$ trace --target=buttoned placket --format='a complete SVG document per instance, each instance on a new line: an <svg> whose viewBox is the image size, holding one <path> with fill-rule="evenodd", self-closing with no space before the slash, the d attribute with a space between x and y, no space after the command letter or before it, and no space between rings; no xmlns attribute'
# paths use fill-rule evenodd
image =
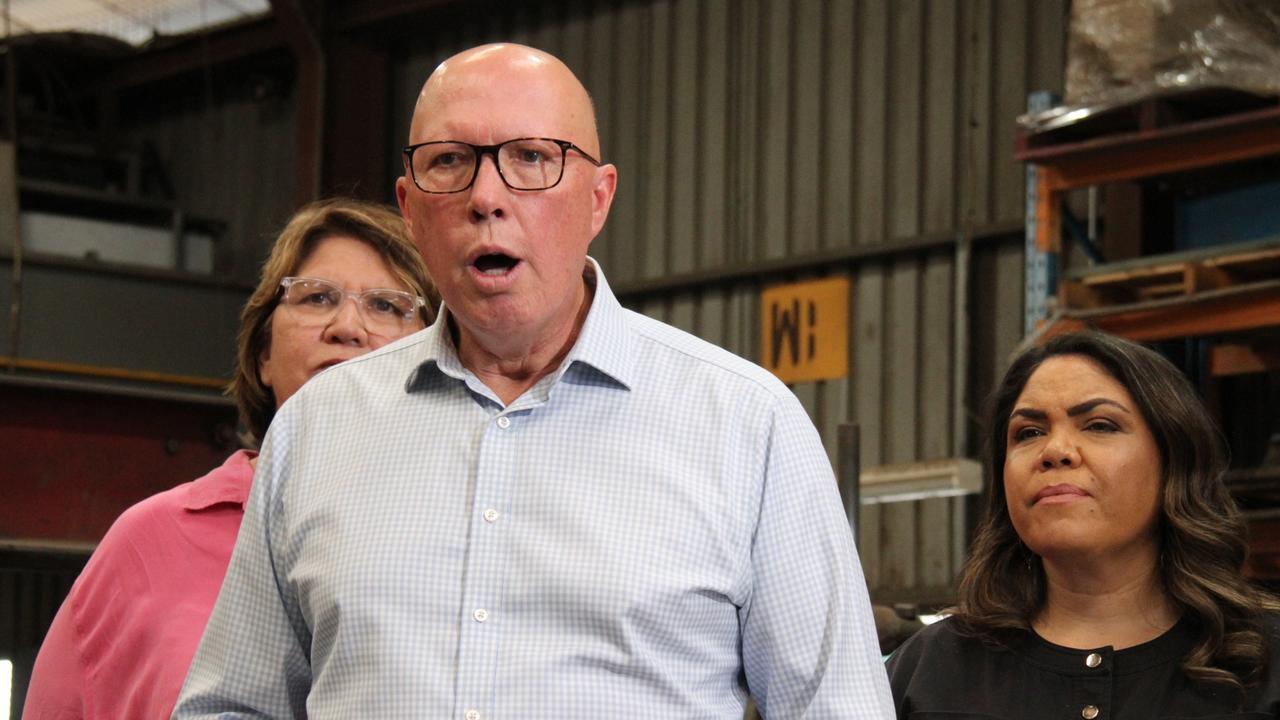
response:
<svg viewBox="0 0 1280 720"><path fill-rule="evenodd" d="M492 687L502 632L502 593L508 554L508 534L505 530L506 509L514 487L519 427L518 414L510 409L494 408L486 421L478 452L471 520L468 533L467 563L460 620L455 716L465 720L480 720L491 716L490 702L496 689Z"/></svg>
<svg viewBox="0 0 1280 720"><path fill-rule="evenodd" d="M1110 716L1114 686L1112 668L1113 652L1109 647L1080 654L1079 659L1080 674L1073 679L1073 709L1082 720L1107 720Z"/></svg>

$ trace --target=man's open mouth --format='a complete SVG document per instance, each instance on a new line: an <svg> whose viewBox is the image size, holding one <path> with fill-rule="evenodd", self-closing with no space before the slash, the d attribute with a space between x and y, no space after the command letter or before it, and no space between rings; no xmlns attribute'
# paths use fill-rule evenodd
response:
<svg viewBox="0 0 1280 720"><path fill-rule="evenodd" d="M480 255L473 264L478 271L485 275L498 276L505 274L514 268L520 261L517 259L500 253Z"/></svg>

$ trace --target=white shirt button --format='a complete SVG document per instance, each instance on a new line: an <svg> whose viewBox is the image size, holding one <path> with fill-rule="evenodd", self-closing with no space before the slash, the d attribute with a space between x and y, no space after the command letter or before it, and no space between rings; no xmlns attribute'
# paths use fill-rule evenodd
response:
<svg viewBox="0 0 1280 720"><path fill-rule="evenodd" d="M1099 715L1099 709L1093 705L1085 705L1081 712L1081 715L1084 720L1095 720Z"/></svg>
<svg viewBox="0 0 1280 720"><path fill-rule="evenodd" d="M497 423L498 427L502 429L507 429L511 423L510 418L504 415L497 418Z"/></svg>
<svg viewBox="0 0 1280 720"><path fill-rule="evenodd" d="M481 716L480 712L473 709L468 709L465 714L465 720L480 720Z"/></svg>
<svg viewBox="0 0 1280 720"><path fill-rule="evenodd" d="M489 614L486 609L480 608L481 609L476 609L473 613L474 620L481 623L485 622L488 618Z"/></svg>
<svg viewBox="0 0 1280 720"><path fill-rule="evenodd" d="M485 520L490 523L494 523L499 519L500 513L496 509L491 508L484 510L483 516Z"/></svg>
<svg viewBox="0 0 1280 720"><path fill-rule="evenodd" d="M1102 657L1097 653L1090 653L1085 659L1085 664L1090 668L1097 668L1102 662Z"/></svg>

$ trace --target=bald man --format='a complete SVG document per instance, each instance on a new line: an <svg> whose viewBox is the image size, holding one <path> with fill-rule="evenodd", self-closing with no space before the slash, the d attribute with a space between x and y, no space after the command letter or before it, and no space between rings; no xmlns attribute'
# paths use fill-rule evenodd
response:
<svg viewBox="0 0 1280 720"><path fill-rule="evenodd" d="M567 67L551 55L519 45L487 45L453 56L431 73L418 98L396 192L401 211L444 299L439 321L425 331L317 376L277 414L266 440L234 558L174 717L447 718L466 720L545 718L740 718L751 694L766 718L886 718L894 716L861 571L824 448L796 398L769 373L706 342L622 308L587 248L606 223L618 170L603 162L589 95Z"/></svg>

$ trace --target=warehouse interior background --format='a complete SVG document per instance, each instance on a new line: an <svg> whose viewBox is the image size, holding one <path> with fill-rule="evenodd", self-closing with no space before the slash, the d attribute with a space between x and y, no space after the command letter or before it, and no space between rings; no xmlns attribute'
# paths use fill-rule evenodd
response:
<svg viewBox="0 0 1280 720"><path fill-rule="evenodd" d="M0 90L0 674L16 716L42 634L89 553L117 515L135 501L205 473L237 446L235 407L221 392L232 372L238 316L272 239L294 208L320 196L347 194L391 203L416 92L435 64L463 48L498 39L533 45L562 57L594 95L605 160L619 167L619 189L607 226L592 248L623 303L761 363L769 337L762 296L787 284L838 278L847 310L841 374L790 383L822 434L841 484L873 600L908 616L949 603L979 506L982 403L1014 350L1060 330L1091 325L1152 344L1182 368L1200 389L1232 446L1230 486L1249 516L1252 577L1280 583L1280 103L1280 8L1257 2L1144 3L1115 0L581 0L506 2L442 0L4 0Z"/></svg>

